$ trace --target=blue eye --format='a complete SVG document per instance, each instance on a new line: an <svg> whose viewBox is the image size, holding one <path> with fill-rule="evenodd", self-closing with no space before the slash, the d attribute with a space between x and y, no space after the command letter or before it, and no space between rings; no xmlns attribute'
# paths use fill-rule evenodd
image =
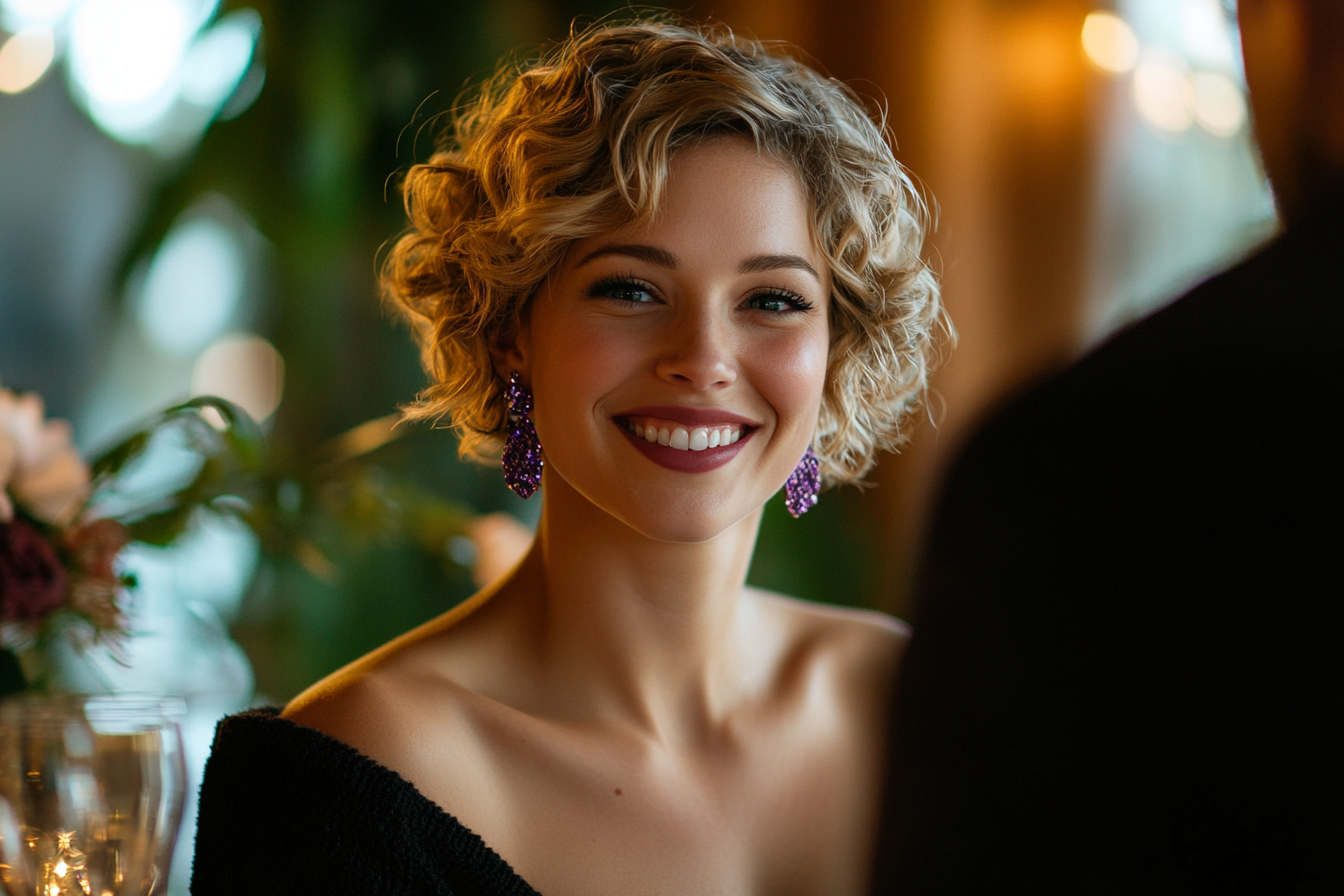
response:
<svg viewBox="0 0 1344 896"><path fill-rule="evenodd" d="M625 278L613 278L601 280L594 284L586 291L589 296L595 298L609 298L625 304L646 304L655 301L650 289L637 281Z"/></svg>
<svg viewBox="0 0 1344 896"><path fill-rule="evenodd" d="M758 310L774 314L784 314L800 312L809 310L813 307L813 303L796 294L782 291L769 291L756 294L747 299L746 307L752 310Z"/></svg>

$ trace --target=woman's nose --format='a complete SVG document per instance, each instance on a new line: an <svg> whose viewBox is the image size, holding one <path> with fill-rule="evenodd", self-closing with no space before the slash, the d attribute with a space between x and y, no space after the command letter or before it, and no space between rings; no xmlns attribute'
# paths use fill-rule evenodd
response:
<svg viewBox="0 0 1344 896"><path fill-rule="evenodd" d="M727 326L712 313L687 309L676 318L662 343L656 365L656 373L660 378L688 386L697 391L724 388L736 380L737 368Z"/></svg>

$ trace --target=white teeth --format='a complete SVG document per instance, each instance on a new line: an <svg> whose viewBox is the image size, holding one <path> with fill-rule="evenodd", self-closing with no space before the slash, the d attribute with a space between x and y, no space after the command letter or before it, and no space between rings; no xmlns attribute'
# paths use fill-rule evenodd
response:
<svg viewBox="0 0 1344 896"><path fill-rule="evenodd" d="M632 434L647 441L680 450L701 451L712 448L723 447L733 444L740 440L743 433L742 428L737 426L707 427L695 427L673 426L666 428L660 428L654 423L640 424L633 421L627 421L623 424Z"/></svg>

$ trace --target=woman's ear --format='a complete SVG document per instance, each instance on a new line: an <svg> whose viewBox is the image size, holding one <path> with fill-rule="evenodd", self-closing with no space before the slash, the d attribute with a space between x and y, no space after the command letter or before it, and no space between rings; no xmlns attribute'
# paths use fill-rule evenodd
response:
<svg viewBox="0 0 1344 896"><path fill-rule="evenodd" d="M496 371L502 379L507 381L512 373L518 372L525 381L530 381L530 330L526 321L499 328L489 339L489 349Z"/></svg>

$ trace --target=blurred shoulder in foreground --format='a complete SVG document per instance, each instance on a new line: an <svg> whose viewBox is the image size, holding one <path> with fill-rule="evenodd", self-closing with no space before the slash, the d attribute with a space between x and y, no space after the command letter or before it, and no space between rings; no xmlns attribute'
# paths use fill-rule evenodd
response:
<svg viewBox="0 0 1344 896"><path fill-rule="evenodd" d="M875 880L878 893L1322 893L1344 891L1344 568L1338 557L1344 538L1344 378L1338 369L1344 346L1344 4L1315 0L1242 0L1240 11L1257 131L1287 230L1263 251L1120 334L1075 366L1021 396L980 430L954 469L939 508L923 569L914 632L895 696L891 766Z"/></svg>

